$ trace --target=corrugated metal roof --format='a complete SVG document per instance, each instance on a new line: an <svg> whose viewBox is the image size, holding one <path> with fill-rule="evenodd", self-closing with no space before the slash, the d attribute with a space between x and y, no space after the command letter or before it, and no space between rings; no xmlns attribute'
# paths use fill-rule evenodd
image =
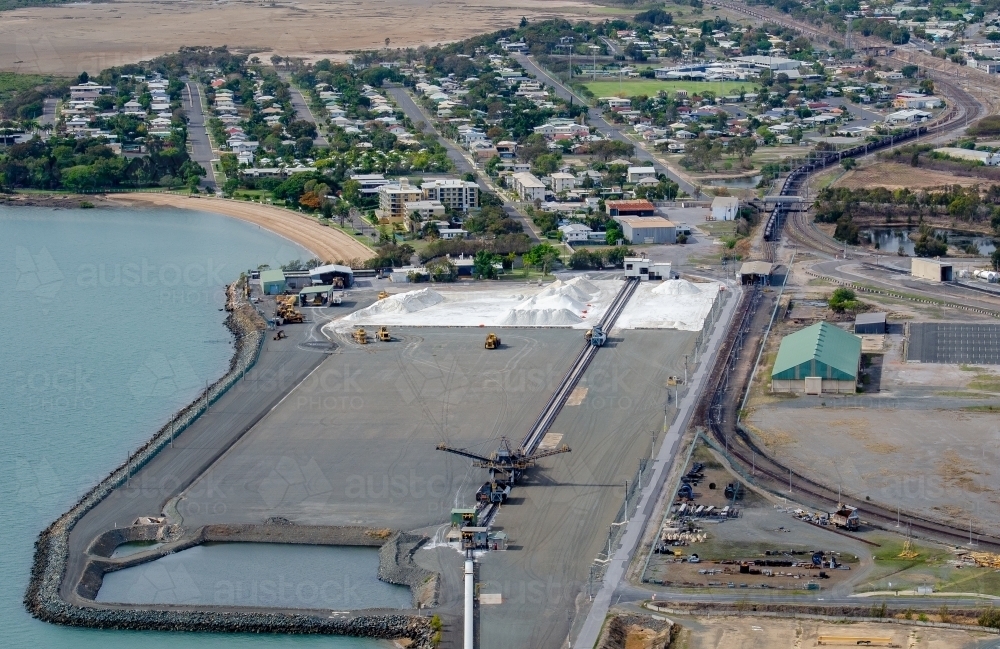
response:
<svg viewBox="0 0 1000 649"><path fill-rule="evenodd" d="M856 316L855 324L872 324L885 323L887 319L887 314L884 312L876 312L874 313L861 313Z"/></svg>
<svg viewBox="0 0 1000 649"><path fill-rule="evenodd" d="M798 366L814 360L825 365L846 376L856 377L861 350L861 338L824 321L810 326L787 336L782 340L772 373L772 377L781 378L794 378L792 377L778 377L779 374L793 370Z"/></svg>
<svg viewBox="0 0 1000 649"><path fill-rule="evenodd" d="M332 287L331 285L318 285L303 288L299 291L299 295L307 295L320 294L327 293L331 291Z"/></svg>
<svg viewBox="0 0 1000 649"><path fill-rule="evenodd" d="M285 276L282 270L268 270L260 272L260 280L262 284L266 283L281 282L285 282Z"/></svg>
<svg viewBox="0 0 1000 649"><path fill-rule="evenodd" d="M749 261L742 263L740 271L740 275L770 275L774 266L768 262L760 261Z"/></svg>

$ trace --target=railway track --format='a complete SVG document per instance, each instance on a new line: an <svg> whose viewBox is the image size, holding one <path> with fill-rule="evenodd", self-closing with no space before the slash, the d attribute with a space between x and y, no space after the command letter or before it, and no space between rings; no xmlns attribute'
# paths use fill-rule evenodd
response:
<svg viewBox="0 0 1000 649"><path fill-rule="evenodd" d="M730 462L739 466L745 475L751 475L754 482L774 493L787 494L820 507L848 499L859 508L859 514L869 524L888 529L898 520L910 526L917 535L962 544L969 542L970 532L969 527L944 524L907 511L899 511L880 506L857 496L828 487L797 472L773 457L768 450L760 447L743 427L736 424L738 408L745 390L749 389L750 371L741 376L738 370L739 357L757 352L757 348L744 349L747 340L753 340L754 318L762 299L760 288L744 294L733 320L734 324L722 346L712 374L713 380L703 394L696 411L696 420L706 422L708 430L720 448L725 448ZM993 550L1000 550L1000 537L980 531L977 535L979 546Z"/></svg>

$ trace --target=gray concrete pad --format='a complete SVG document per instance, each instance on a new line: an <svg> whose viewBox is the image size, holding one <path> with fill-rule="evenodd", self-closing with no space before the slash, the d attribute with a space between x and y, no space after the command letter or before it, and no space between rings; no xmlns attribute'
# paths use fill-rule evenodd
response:
<svg viewBox="0 0 1000 649"><path fill-rule="evenodd" d="M609 528L624 500L624 481L634 478L640 458L650 457L652 430L661 438L667 377L683 374L683 355L692 351L697 332L661 331L628 331L599 351L580 384L587 394L576 393L580 405L566 405L550 431L564 436L560 440L573 448L571 453L544 459L514 491L510 503L503 506L495 521L495 527L509 533L511 550L486 554L482 559L480 593L502 593L502 605L482 605L480 638L483 649L518 647L563 647L572 623L586 614L589 568L605 544ZM671 404L667 414L672 420L675 410Z"/></svg>
<svg viewBox="0 0 1000 649"><path fill-rule="evenodd" d="M276 515L303 524L366 525L411 530L447 522L452 506L472 506L475 492L488 476L484 470L472 468L470 460L435 449L440 442L488 454L494 451L502 434L518 443L568 369L582 343L582 332L566 329L501 329L502 349L484 350L484 329L393 329L394 342L372 342L364 347L347 340L338 341L336 351L187 490L177 505L187 527L218 522L261 522Z"/></svg>

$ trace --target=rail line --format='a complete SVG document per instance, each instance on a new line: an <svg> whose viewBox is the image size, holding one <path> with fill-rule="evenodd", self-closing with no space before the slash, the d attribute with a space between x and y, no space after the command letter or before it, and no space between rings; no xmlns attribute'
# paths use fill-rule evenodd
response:
<svg viewBox="0 0 1000 649"><path fill-rule="evenodd" d="M732 463L740 466L745 474L751 474L752 481L776 493L782 493L787 484L794 496L807 498L817 503L834 503L847 497L858 506L858 512L866 522L888 529L898 521L909 526L918 535L964 544L970 541L970 528L943 524L903 510L894 511L848 493L841 493L802 475L774 458L769 451L758 446L747 431L741 426L736 425L736 409L745 390L749 389L749 376L734 376L740 355L756 351L742 349L753 327L754 316L761 299L760 289L744 294L733 321L737 323L727 335L712 373L713 381L702 395L696 414L698 420L706 422L711 435L726 453ZM981 548L1000 549L1000 537L983 533L976 535Z"/></svg>

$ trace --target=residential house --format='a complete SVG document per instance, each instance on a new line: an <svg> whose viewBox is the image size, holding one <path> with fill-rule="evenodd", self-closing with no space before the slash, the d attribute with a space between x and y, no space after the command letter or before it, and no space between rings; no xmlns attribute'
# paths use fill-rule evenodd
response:
<svg viewBox="0 0 1000 649"><path fill-rule="evenodd" d="M575 188L576 178L573 174L562 172L557 172L550 175L552 191L556 194L559 194L566 191L570 191Z"/></svg>
<svg viewBox="0 0 1000 649"><path fill-rule="evenodd" d="M656 177L655 167L651 166L644 166L640 167L636 166L629 166L627 170L627 182L634 184L644 179L653 178L655 181Z"/></svg>

